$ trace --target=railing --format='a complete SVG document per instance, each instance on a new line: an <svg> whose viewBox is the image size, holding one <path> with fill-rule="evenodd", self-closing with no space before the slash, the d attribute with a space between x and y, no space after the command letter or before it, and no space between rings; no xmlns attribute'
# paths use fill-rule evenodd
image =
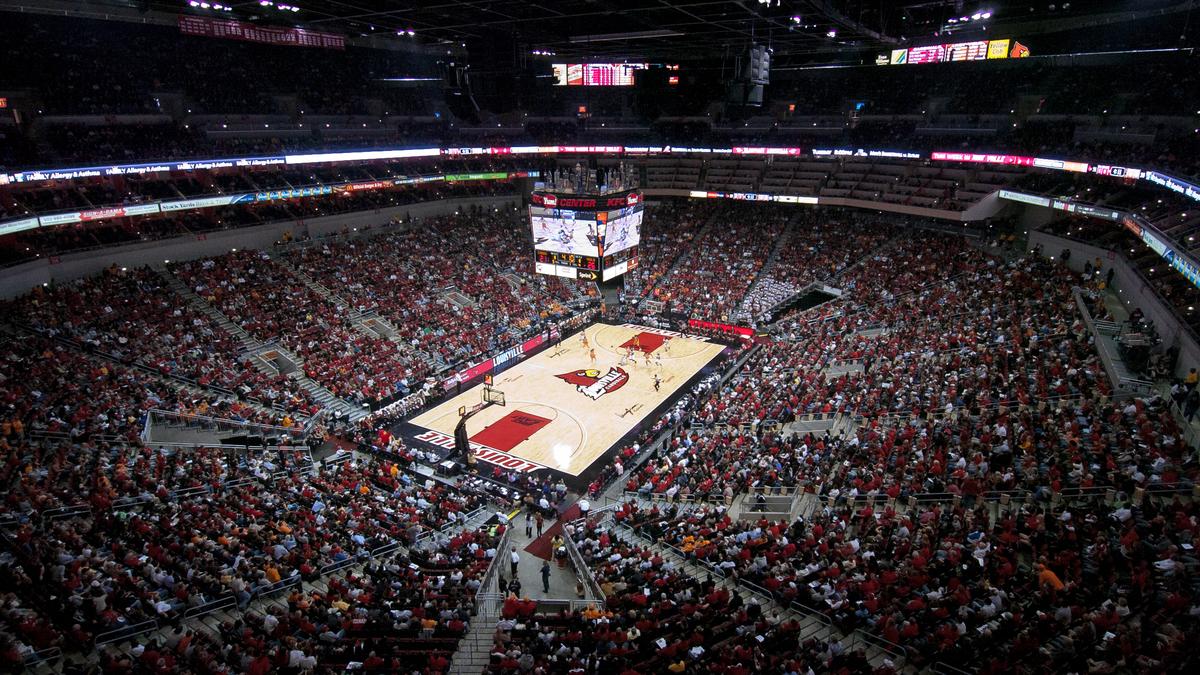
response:
<svg viewBox="0 0 1200 675"><path fill-rule="evenodd" d="M1110 321L1095 320L1092 316L1083 295L1084 289L1077 286L1072 288L1072 294L1081 315L1089 332L1096 336L1095 345L1105 371L1114 389L1119 390L1143 392L1148 391L1153 388L1153 383L1139 378L1122 375L1116 364L1120 359L1119 355L1113 353L1107 341L1100 339L1100 336L1115 337L1121 333L1120 325Z"/></svg>
<svg viewBox="0 0 1200 675"><path fill-rule="evenodd" d="M298 572L285 579L283 579L268 586L257 589L251 594L256 598L268 597L279 594L294 588L299 588L302 583L302 578Z"/></svg>
<svg viewBox="0 0 1200 675"><path fill-rule="evenodd" d="M147 410L147 419L157 417L161 421L189 426L195 426L222 431L231 431L236 430L251 431L265 436L270 435L296 437L302 433L304 429L297 427L287 427L262 423L214 417L156 409Z"/></svg>
<svg viewBox="0 0 1200 675"><path fill-rule="evenodd" d="M93 511L90 505L82 503L51 508L41 511L27 511L0 516L0 525L15 524L22 518L29 518L39 514L43 519L53 521L91 515ZM213 493L213 487L205 485L178 489L169 493L169 499L179 501ZM127 510L150 503L150 499L137 496L131 496L114 500L109 508L115 511ZM252 476L225 482L218 487L223 491L245 487L261 480ZM295 474L306 475L311 473L314 465L305 465L294 471L280 471L275 474L287 476Z"/></svg>
<svg viewBox="0 0 1200 675"><path fill-rule="evenodd" d="M191 619L203 616L217 611L235 608L237 605L237 599L232 594L198 606L188 608L183 615L184 619Z"/></svg>
<svg viewBox="0 0 1200 675"><path fill-rule="evenodd" d="M698 504L729 505L723 496L699 496L690 494L686 495L675 494L670 496L665 493L659 493L655 492L643 493L627 490L623 492L627 499L638 498L649 501L669 503Z"/></svg>
<svg viewBox="0 0 1200 675"><path fill-rule="evenodd" d="M930 668L930 672L936 675L972 675L970 672L938 660Z"/></svg>
<svg viewBox="0 0 1200 675"><path fill-rule="evenodd" d="M49 664L61 660L62 656L62 652L60 648L56 647L52 647L31 653L23 658L23 665L27 668L33 668L42 664Z"/></svg>
<svg viewBox="0 0 1200 675"><path fill-rule="evenodd" d="M597 603L602 604L606 603L606 596L602 591L590 567L586 564L571 537L565 537L564 540L569 559L576 573Z"/></svg>
<svg viewBox="0 0 1200 675"><path fill-rule="evenodd" d="M574 612L580 612L591 607L604 607L604 601L599 600L559 598L542 598L534 600L537 604L535 611L545 613L551 613L556 614L565 609Z"/></svg>
<svg viewBox="0 0 1200 675"><path fill-rule="evenodd" d="M45 519L53 521L80 516L91 513L91 506L84 504L79 504L75 505L65 506L43 511L41 514Z"/></svg>
<svg viewBox="0 0 1200 675"><path fill-rule="evenodd" d="M475 595L475 612L476 616L498 616L501 612L502 606L504 599L504 595L498 592L483 592L482 590ZM489 644L491 640L491 633L487 637Z"/></svg>
<svg viewBox="0 0 1200 675"><path fill-rule="evenodd" d="M346 558L342 560L329 563L320 568L319 573L322 576L327 576L352 566L363 561L371 559L371 553L360 553Z"/></svg>
<svg viewBox="0 0 1200 675"><path fill-rule="evenodd" d="M896 663L905 658L907 652L904 647L862 630L856 629L846 636L852 645L857 641L878 649L888 655ZM699 560L682 552L669 544L661 542L652 542L638 533L627 525L617 523L615 528L625 530L633 537L652 545L656 543L668 549L684 562L700 565L719 577L726 577L720 568ZM834 632L841 634L841 630L836 627L825 613L817 609L806 606L794 600L789 606L799 613L813 618ZM743 579L738 579L737 583L740 588L771 603L776 602L774 594L766 588Z"/></svg>
<svg viewBox="0 0 1200 675"><path fill-rule="evenodd" d="M506 552L510 546L512 527L511 523L505 530L496 548L497 552L481 580L479 590L475 598L475 611L477 615L485 608L481 606L481 599L492 593L491 589L499 575L499 571L502 567Z"/></svg>
<svg viewBox="0 0 1200 675"><path fill-rule="evenodd" d="M154 620L147 620L147 621L102 633L96 636L95 643L97 647L152 632L158 629L158 623Z"/></svg>

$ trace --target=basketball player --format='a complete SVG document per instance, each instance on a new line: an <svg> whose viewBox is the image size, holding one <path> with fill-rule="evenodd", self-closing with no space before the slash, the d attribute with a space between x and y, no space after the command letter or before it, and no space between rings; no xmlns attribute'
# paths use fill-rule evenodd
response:
<svg viewBox="0 0 1200 675"><path fill-rule="evenodd" d="M632 344L631 349L638 350L641 348L640 343L640 334L634 336L632 340Z"/></svg>
<svg viewBox="0 0 1200 675"><path fill-rule="evenodd" d="M661 380L657 372L654 376L653 381L654 390L657 392L660 390Z"/></svg>
<svg viewBox="0 0 1200 675"><path fill-rule="evenodd" d="M589 348L589 354L591 365L594 366L596 365L597 361L596 353L594 348Z"/></svg>
<svg viewBox="0 0 1200 675"><path fill-rule="evenodd" d="M664 352L669 354L670 350L670 347L672 340L671 336L663 336L663 341L662 346Z"/></svg>
<svg viewBox="0 0 1200 675"><path fill-rule="evenodd" d="M580 337L582 346L586 349L590 347L588 339L585 331L580 333Z"/></svg>

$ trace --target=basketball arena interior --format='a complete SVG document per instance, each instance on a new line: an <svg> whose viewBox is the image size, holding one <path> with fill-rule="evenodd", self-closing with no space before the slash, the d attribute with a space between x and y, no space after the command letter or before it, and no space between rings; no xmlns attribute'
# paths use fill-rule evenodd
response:
<svg viewBox="0 0 1200 675"><path fill-rule="evenodd" d="M227 0L30 0L0 5L0 672L111 674L367 673L507 675L1200 673L1200 421L1200 90L1197 0Z"/></svg>

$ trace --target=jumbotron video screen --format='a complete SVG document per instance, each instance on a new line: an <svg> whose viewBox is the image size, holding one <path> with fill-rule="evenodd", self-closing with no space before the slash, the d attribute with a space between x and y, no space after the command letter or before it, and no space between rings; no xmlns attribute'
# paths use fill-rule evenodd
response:
<svg viewBox="0 0 1200 675"><path fill-rule="evenodd" d="M529 208L531 232L535 254L535 268L538 273L573 279L609 281L636 267L644 209L640 194L632 192L620 197L603 199L574 199L569 202L573 208L558 208L560 202L540 196Z"/></svg>

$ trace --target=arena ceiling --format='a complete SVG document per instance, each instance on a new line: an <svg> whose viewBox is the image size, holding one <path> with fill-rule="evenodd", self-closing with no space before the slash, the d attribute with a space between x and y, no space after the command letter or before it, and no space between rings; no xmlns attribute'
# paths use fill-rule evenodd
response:
<svg viewBox="0 0 1200 675"><path fill-rule="evenodd" d="M770 46L777 55L807 54L876 47L951 32L978 30L985 24L996 27L1015 22L1060 20L1106 12L1130 11L1192 3L1181 0L541 0L526 2L504 0L280 0L283 4L299 7L299 11L282 11L262 0L239 0L229 3L231 18L268 22L276 21L360 35L395 35L424 44L467 45L473 49L494 40L531 52L535 50L569 58L683 59L712 56L756 42ZM151 8L204 13L177 0L153 0ZM990 13L990 18L961 22L957 19Z"/></svg>

